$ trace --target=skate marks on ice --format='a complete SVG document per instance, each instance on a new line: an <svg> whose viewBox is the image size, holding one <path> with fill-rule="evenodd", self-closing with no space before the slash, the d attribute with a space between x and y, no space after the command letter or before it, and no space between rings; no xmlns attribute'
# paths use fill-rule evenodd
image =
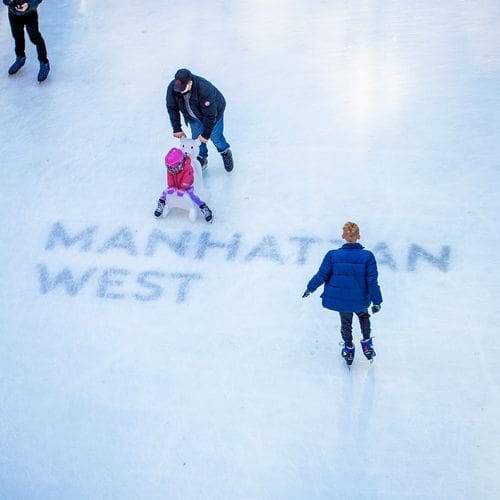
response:
<svg viewBox="0 0 500 500"><path fill-rule="evenodd" d="M376 384L377 380L375 367L367 364L366 370L357 371L353 369L349 370L344 366L339 365L346 363L339 357L338 370L342 372L338 379L338 394L336 395L337 419L335 423L335 446L331 446L335 451L336 455L333 461L336 465L334 474L336 479L335 484L336 495L340 498L357 498L359 494L359 484L355 481L345 481L352 473L352 463L365 464L369 463L369 457L373 456L378 437L374 435L374 423ZM368 476L364 478L376 488L377 482ZM373 491L373 498L378 498L377 491ZM372 473L368 470L363 472L365 475Z"/></svg>
<svg viewBox="0 0 500 500"><path fill-rule="evenodd" d="M252 266L268 264L279 266L299 266L312 265L312 249L323 251L341 244L340 240L330 240L310 235L295 234L284 237L267 233L257 237L249 236L237 231L222 236L211 231L184 230L178 231L167 231L153 228L145 234L132 227L121 226L111 230L102 230L97 224L77 227L59 221L53 223L43 238L44 244L39 253L45 257L36 264L36 277L40 293L44 295L60 290L72 297L78 296L83 289L94 288L96 298L116 300L130 299L142 302L156 301L167 295L178 304L187 302L193 287L207 276L199 270L199 263L205 260L216 261L220 265L235 265ZM410 243L402 256L396 254L387 242L378 242L371 247L377 258L380 267L396 272L414 273L424 268L446 273L451 267L452 247L446 244L437 245L430 249L416 243ZM148 266L138 271L138 265ZM214 266L206 266L209 271Z"/></svg>

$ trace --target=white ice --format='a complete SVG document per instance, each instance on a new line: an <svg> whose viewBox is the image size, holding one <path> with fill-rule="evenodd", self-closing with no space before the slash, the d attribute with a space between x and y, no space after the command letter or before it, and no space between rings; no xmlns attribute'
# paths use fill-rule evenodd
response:
<svg viewBox="0 0 500 500"><path fill-rule="evenodd" d="M0 19L1 230L0 313L0 498L5 499L219 499L223 500L424 499L500 499L499 348L497 316L499 301L500 5L496 0L434 2L285 0L158 2L81 0L46 2L39 7L41 31L46 39L52 70L45 84L36 83L37 64L35 48L27 41L28 64L14 77L6 76L15 54L4 7ZM166 86L178 67L185 67L217 84L227 99L225 130L236 160L234 173L228 177L212 144L205 179L206 202L214 211L215 223L191 222L180 211L157 221L152 214L165 183L163 156L175 144L164 104ZM382 311L372 318L377 358L372 366L360 355L358 325L354 325L358 352L350 373L340 357L338 315L321 307L320 291L305 300L300 295L327 250L338 246L342 225L350 219L360 224L363 244L376 252L384 301Z"/></svg>

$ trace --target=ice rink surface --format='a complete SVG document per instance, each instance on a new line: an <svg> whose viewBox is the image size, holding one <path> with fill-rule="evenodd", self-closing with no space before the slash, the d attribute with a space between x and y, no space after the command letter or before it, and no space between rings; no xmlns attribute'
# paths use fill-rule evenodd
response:
<svg viewBox="0 0 500 500"><path fill-rule="evenodd" d="M1 228L0 233L0 498L9 499L323 500L328 499L496 499L500 498L499 345L496 314L499 300L500 4L496 1L343 1L155 2L46 1L39 8L41 30L47 43L52 70L45 84L36 84L36 51L27 41L27 64L14 78L6 75L14 56L6 9L0 19ZM164 185L163 156L175 144L164 103L166 86L180 66L213 82L226 96L225 131L236 161L230 177L211 143L204 193L216 221L191 223L181 211L158 220L152 214ZM327 250L339 246L342 225L350 219L361 225L362 243L376 254L384 304L372 321L377 358L372 366L361 356L356 325L357 355L350 373L340 357L339 315L321 308L320 291L304 300L301 293Z"/></svg>

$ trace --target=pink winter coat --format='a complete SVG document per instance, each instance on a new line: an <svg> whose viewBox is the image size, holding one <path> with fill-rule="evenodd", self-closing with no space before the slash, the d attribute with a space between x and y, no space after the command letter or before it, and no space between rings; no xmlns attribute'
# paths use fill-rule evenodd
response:
<svg viewBox="0 0 500 500"><path fill-rule="evenodd" d="M191 164L191 160L189 156L185 156L183 162L183 168L178 174L174 174L167 170L167 184L169 188L172 188L186 190L193 184L194 180L194 175L193 168Z"/></svg>

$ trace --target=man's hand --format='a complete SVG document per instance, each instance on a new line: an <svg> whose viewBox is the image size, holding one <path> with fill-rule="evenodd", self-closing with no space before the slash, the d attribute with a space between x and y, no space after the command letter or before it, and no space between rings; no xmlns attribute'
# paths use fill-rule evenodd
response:
<svg viewBox="0 0 500 500"><path fill-rule="evenodd" d="M207 144L209 139L207 139L201 135L198 138L201 142L206 144L206 142Z"/></svg>
<svg viewBox="0 0 500 500"><path fill-rule="evenodd" d="M184 138L186 138L187 137L185 133L182 131L178 132L174 132L173 135L174 137L179 139Z"/></svg>
<svg viewBox="0 0 500 500"><path fill-rule="evenodd" d="M15 5L15 9L18 11L22 12L26 11L29 7L28 3L26 2L20 5Z"/></svg>
<svg viewBox="0 0 500 500"><path fill-rule="evenodd" d="M372 313L374 314L380 311L381 309L381 305L379 304L374 304L371 309Z"/></svg>

